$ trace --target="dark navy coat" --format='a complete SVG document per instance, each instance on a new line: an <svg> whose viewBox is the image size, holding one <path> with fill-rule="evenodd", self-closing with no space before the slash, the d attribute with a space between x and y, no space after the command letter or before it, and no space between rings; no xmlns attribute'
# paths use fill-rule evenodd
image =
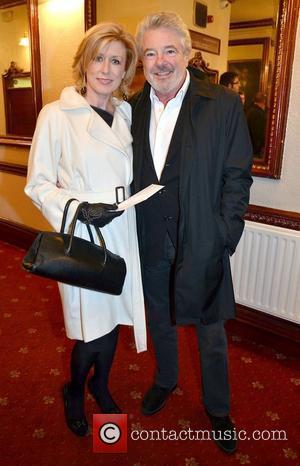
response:
<svg viewBox="0 0 300 466"><path fill-rule="evenodd" d="M229 257L235 250L243 231L244 225L243 219L249 200L249 191L251 184L252 149L247 126L239 95L222 86L212 84L206 79L200 79L191 73L191 78L184 129L181 139L181 155L179 201L180 209L174 294L176 320L177 324L210 323L234 317L235 307ZM149 97L150 87L147 82L142 92L134 99L132 125L134 160L133 164L134 192L140 191L145 147L145 137L149 137L149 126L151 106ZM143 264L143 203L137 206L138 231L142 266Z"/></svg>

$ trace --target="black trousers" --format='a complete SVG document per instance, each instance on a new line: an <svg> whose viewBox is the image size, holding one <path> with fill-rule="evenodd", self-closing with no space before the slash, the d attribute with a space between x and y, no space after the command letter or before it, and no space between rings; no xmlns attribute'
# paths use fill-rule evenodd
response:
<svg viewBox="0 0 300 466"><path fill-rule="evenodd" d="M148 324L154 347L157 365L155 376L155 383L165 388L171 388L177 383L178 373L178 351L176 326L171 324L170 311L170 290L172 289L175 249L168 235L165 239L164 256L156 265L144 265L144 289L147 306L147 314ZM229 402L230 395L229 391L228 370L227 340L223 320L213 324L207 325L200 324L196 326L200 356L202 376L202 388L204 405L210 414L217 416L224 416L228 414L230 409Z"/></svg>

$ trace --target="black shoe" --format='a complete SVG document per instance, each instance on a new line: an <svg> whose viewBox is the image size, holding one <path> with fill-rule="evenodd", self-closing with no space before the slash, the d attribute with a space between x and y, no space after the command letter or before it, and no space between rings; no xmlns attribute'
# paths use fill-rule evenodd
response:
<svg viewBox="0 0 300 466"><path fill-rule="evenodd" d="M221 449L226 453L231 454L235 452L237 448L237 435L236 431L235 426L232 422L229 416L225 416L221 417L211 415L207 410L206 412L211 422L212 428L211 434L211 438L217 445Z"/></svg>
<svg viewBox="0 0 300 466"><path fill-rule="evenodd" d="M112 398L108 390L106 394L101 396L101 395L99 391L97 389L93 378L90 378L88 382L88 388L90 392L95 399L100 409L103 414L118 414L122 413L121 409L119 407Z"/></svg>
<svg viewBox="0 0 300 466"><path fill-rule="evenodd" d="M176 385L170 389L164 388L154 384L148 391L145 395L142 402L141 410L143 415L147 416L152 415L158 412L164 407L169 396L175 389L178 386Z"/></svg>
<svg viewBox="0 0 300 466"><path fill-rule="evenodd" d="M80 418L74 418L74 417L70 409L69 396L70 398L69 389L69 384L65 384L63 388L63 392L64 408L66 421L67 425L72 432L77 435L82 437L87 435L89 431L89 428L87 420L85 416L84 415Z"/></svg>

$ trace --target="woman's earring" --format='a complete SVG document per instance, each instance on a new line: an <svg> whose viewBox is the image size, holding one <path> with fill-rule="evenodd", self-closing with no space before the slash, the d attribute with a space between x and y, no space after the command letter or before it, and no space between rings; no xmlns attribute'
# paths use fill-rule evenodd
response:
<svg viewBox="0 0 300 466"><path fill-rule="evenodd" d="M85 95L87 91L86 84L86 79L85 74L82 82L82 85L80 90L80 94L83 96Z"/></svg>
<svg viewBox="0 0 300 466"><path fill-rule="evenodd" d="M119 87L120 94L122 95L123 100L128 100L127 95L127 89L126 82L125 84L123 77Z"/></svg>

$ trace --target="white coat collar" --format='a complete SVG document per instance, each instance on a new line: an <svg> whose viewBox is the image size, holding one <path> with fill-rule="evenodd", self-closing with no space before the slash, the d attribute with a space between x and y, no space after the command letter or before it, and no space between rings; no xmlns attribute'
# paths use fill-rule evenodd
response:
<svg viewBox="0 0 300 466"><path fill-rule="evenodd" d="M59 104L62 111L79 111L83 110L90 113L90 117L86 128L88 133L94 138L118 149L128 156L128 147L132 142L132 137L130 132L131 118L131 107L127 102L123 102L113 97L113 103L115 107L115 112L112 127L110 128L105 122L91 107L83 96L78 93L74 87L70 86L63 89L60 97Z"/></svg>

